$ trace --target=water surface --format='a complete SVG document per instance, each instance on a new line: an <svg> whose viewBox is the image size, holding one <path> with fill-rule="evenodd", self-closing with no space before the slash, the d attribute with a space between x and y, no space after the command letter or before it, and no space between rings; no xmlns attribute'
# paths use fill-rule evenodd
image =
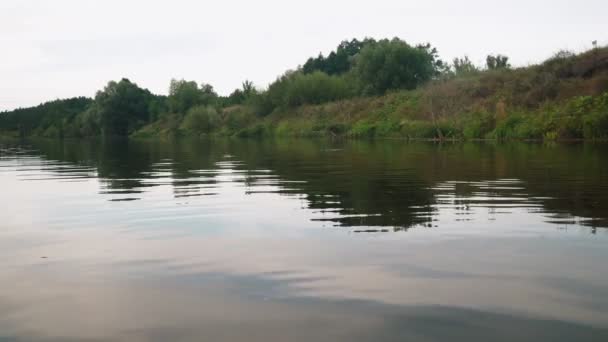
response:
<svg viewBox="0 0 608 342"><path fill-rule="evenodd" d="M40 141L0 142L0 341L403 341L486 340L607 341L608 333L608 146L600 144L543 145L535 144L445 144L392 141L372 142L213 140L165 142L113 141Z"/></svg>

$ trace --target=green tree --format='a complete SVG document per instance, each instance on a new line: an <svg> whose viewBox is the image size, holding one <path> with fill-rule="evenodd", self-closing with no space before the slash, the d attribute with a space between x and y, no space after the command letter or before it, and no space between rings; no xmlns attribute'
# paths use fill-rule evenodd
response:
<svg viewBox="0 0 608 342"><path fill-rule="evenodd" d="M465 55L463 58L454 58L452 66L453 66L454 73L457 75L462 75L474 73L478 71L478 68L470 61L469 57Z"/></svg>
<svg viewBox="0 0 608 342"><path fill-rule="evenodd" d="M512 66L508 63L509 57L499 54L497 55L488 55L486 58L486 65L489 70L503 69L507 69L511 67Z"/></svg>
<svg viewBox="0 0 608 342"><path fill-rule="evenodd" d="M245 100L244 92L240 89L235 89L227 98L225 102L226 102L227 105L236 105L243 104Z"/></svg>
<svg viewBox="0 0 608 342"><path fill-rule="evenodd" d="M430 56L431 60L434 70L433 76L436 76L440 74L449 72L450 67L448 63L445 62L439 58L438 50L429 43L421 44L416 45L416 48L421 50L425 52Z"/></svg>
<svg viewBox="0 0 608 342"><path fill-rule="evenodd" d="M315 58L309 58L306 63L302 67L303 74L309 74L317 71L321 71L329 75L341 75L351 70L354 58L361 50L365 46L376 41L370 38L367 38L362 41L355 39L342 41L334 52L333 50L326 58L321 54Z"/></svg>
<svg viewBox="0 0 608 342"><path fill-rule="evenodd" d="M181 128L185 130L190 134L199 135L205 133L210 133L213 129L217 127L219 123L219 117L217 112L214 107L201 105L189 109L182 123Z"/></svg>
<svg viewBox="0 0 608 342"><path fill-rule="evenodd" d="M148 105L149 117L149 122L151 123L160 119L163 114L168 112L169 108L168 107L168 99L166 96L158 95L154 95Z"/></svg>
<svg viewBox="0 0 608 342"><path fill-rule="evenodd" d="M95 105L91 105L88 109L79 114L76 118L76 126L78 130L78 135L83 137L87 137L99 135L101 132L101 122L98 109Z"/></svg>
<svg viewBox="0 0 608 342"><path fill-rule="evenodd" d="M399 39L395 38L391 40L385 39L373 44L366 45L360 52L355 61L354 73L363 87L363 93L367 95L372 94L382 94L391 89L413 89L437 75L439 63L435 55L436 51L427 45L414 47Z"/></svg>
<svg viewBox="0 0 608 342"><path fill-rule="evenodd" d="M209 84L205 83L201 83L200 86L200 100L199 104L202 105L206 105L213 106L217 105L218 95L215 91L213 86Z"/></svg>
<svg viewBox="0 0 608 342"><path fill-rule="evenodd" d="M242 84L242 92L245 98L246 99L256 93L256 90L254 85L253 82L249 81L250 80L245 80Z"/></svg>
<svg viewBox="0 0 608 342"><path fill-rule="evenodd" d="M200 89L198 83L194 81L177 80L172 79L170 84L168 101L169 105L169 110L174 113L186 113L191 108L198 105L216 105L218 100L218 96L211 85L204 83L200 83Z"/></svg>
<svg viewBox="0 0 608 342"><path fill-rule="evenodd" d="M257 95L257 91L254 86L253 82L249 81L250 80L245 80L242 84L242 89L235 89L228 97L226 101L227 105L232 105L243 104L254 96Z"/></svg>
<svg viewBox="0 0 608 342"><path fill-rule="evenodd" d="M12 131L22 135L39 134L50 128L58 132L57 136L63 136L62 127L63 124L72 120L80 113L87 109L92 103L93 99L82 97L50 101L34 107L16 109L12 111L4 112L0 113L0 130Z"/></svg>
<svg viewBox="0 0 608 342"><path fill-rule="evenodd" d="M168 102L170 111L176 113L185 113L190 108L201 103L202 93L199 91L198 84L194 81L176 80L172 79L170 83Z"/></svg>
<svg viewBox="0 0 608 342"><path fill-rule="evenodd" d="M143 89L128 80L123 78L120 82L110 81L103 91L99 91L96 95L95 100L95 105L99 113L101 127L104 135L110 135L125 136L136 129L142 126L149 118L149 103L152 98L152 94L147 89Z"/></svg>
<svg viewBox="0 0 608 342"><path fill-rule="evenodd" d="M319 71L309 74L296 73L289 81L286 85L285 93L283 99L282 104L291 107L306 104L317 104L347 98L353 95L353 90L343 76L331 76Z"/></svg>

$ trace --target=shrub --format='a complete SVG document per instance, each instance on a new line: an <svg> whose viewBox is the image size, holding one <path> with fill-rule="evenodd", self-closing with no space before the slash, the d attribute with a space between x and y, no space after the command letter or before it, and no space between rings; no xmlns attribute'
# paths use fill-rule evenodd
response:
<svg viewBox="0 0 608 342"><path fill-rule="evenodd" d="M367 120L361 120L357 122L356 122L351 129L350 134L351 135L355 137L373 137L375 133L376 129L376 126L372 123Z"/></svg>
<svg viewBox="0 0 608 342"><path fill-rule="evenodd" d="M453 121L449 120L442 120L435 123L436 131L436 138L445 139L458 139L462 137L462 130L457 127Z"/></svg>
<svg viewBox="0 0 608 342"><path fill-rule="evenodd" d="M250 108L241 107L236 109L228 111L225 111L225 116L224 123L227 128L234 131L237 131L246 127L252 123L256 119L253 113Z"/></svg>
<svg viewBox="0 0 608 342"><path fill-rule="evenodd" d="M291 107L307 104L316 104L352 97L353 91L343 76L330 76L322 72L315 72L310 74L297 74L287 83L283 101L284 105Z"/></svg>
<svg viewBox="0 0 608 342"><path fill-rule="evenodd" d="M209 133L218 126L219 122L219 117L216 110L212 107L208 106L197 106L190 109L185 116L180 128L191 134L199 135L205 133Z"/></svg>
<svg viewBox="0 0 608 342"><path fill-rule="evenodd" d="M494 118L492 114L485 112L477 112L465 116L462 132L464 137L467 139L479 139L484 137L490 132L494 129Z"/></svg>
<svg viewBox="0 0 608 342"><path fill-rule="evenodd" d="M327 126L327 132L331 134L332 135L340 135L344 134L348 131L348 127L344 124L340 123L335 123Z"/></svg>
<svg viewBox="0 0 608 342"><path fill-rule="evenodd" d="M586 109L590 112L584 116L582 124L583 136L588 139L608 139L608 91L600 96L593 98L592 108Z"/></svg>
<svg viewBox="0 0 608 342"><path fill-rule="evenodd" d="M596 112L598 113L593 113L587 116L583 119L583 137L586 139L608 139L608 112Z"/></svg>
<svg viewBox="0 0 608 342"><path fill-rule="evenodd" d="M395 132L399 132L400 128L401 128L399 122L389 119L385 119L375 123L375 134L378 136L388 136Z"/></svg>
<svg viewBox="0 0 608 342"><path fill-rule="evenodd" d="M260 123L257 124L251 127L243 129L236 134L238 137L247 138L257 138L262 137L269 134L269 130L264 124Z"/></svg>
<svg viewBox="0 0 608 342"><path fill-rule="evenodd" d="M512 115L501 121L497 123L495 129L490 133L490 137L500 140L515 139L519 138L517 132L518 127L523 121L522 117L516 114L512 114Z"/></svg>
<svg viewBox="0 0 608 342"><path fill-rule="evenodd" d="M401 123L401 134L410 139L434 139L438 138L437 127L430 122L426 121L406 121Z"/></svg>
<svg viewBox="0 0 608 342"><path fill-rule="evenodd" d="M60 131L56 126L52 125L47 128L44 131L41 135L44 137L51 138L58 138L61 136L61 132Z"/></svg>
<svg viewBox="0 0 608 342"><path fill-rule="evenodd" d="M522 118L520 124L516 128L514 138L523 139L533 139L535 140L544 138L544 130L542 126L541 121L537 118L533 116L526 116Z"/></svg>

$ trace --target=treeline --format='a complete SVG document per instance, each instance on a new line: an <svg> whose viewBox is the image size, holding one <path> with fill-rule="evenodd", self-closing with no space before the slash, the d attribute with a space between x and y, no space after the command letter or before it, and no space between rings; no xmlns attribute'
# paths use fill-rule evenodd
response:
<svg viewBox="0 0 608 342"><path fill-rule="evenodd" d="M48 134L54 136L62 135L63 130L74 121L75 118L86 111L93 102L92 99L81 97L62 100L57 100L45 103L34 107L17 109L9 112L0 113L0 131L10 132L23 135L43 135Z"/></svg>
<svg viewBox="0 0 608 342"><path fill-rule="evenodd" d="M372 39L344 41L329 55L310 59L302 66L281 76L265 90L258 90L250 81L245 81L241 87L226 97L219 96L211 85L182 80L171 80L168 97L155 95L127 79L112 81L92 99L81 98L49 102L34 108L20 109L0 114L0 130L17 131L23 135L37 135L53 137L80 137L100 135L119 136L129 135L146 125L158 121L169 131L201 134L210 132L217 124L219 113L224 108L236 105L246 105L255 116L264 117L278 108L294 107L306 104L318 104L357 96L380 95L391 89L413 89L437 76L442 71L443 63L437 56L437 51L428 44L413 46L399 39L377 41ZM242 124L243 118L235 118L234 126Z"/></svg>
<svg viewBox="0 0 608 342"><path fill-rule="evenodd" d="M377 40L368 39L343 41L329 54L310 58L294 70L287 71L264 89L256 88L252 82L246 81L228 96L219 96L211 85L184 80L171 80L168 96L155 95L127 79L112 81L92 99L80 98L53 101L39 106L0 113L0 130L14 134L54 137L125 136L154 136L215 134L248 136L269 134L378 136L402 132L407 137L442 138L473 137L517 138L521 135L498 132L507 117L539 120L537 115L523 115L538 112L541 107L565 108L565 103L575 97L601 95L608 87L608 49L596 48L584 54L561 52L541 65L513 70L506 55L488 55L484 66L475 66L467 56L446 62L439 58L437 50L429 44L412 45L398 38ZM576 101L593 104L595 120L601 123L603 119L600 99L590 98ZM480 127L476 130L462 127L451 129L457 119L466 118ZM581 118L575 133L569 136L583 137ZM594 136L604 136L603 126L594 130ZM549 131L541 130L529 136L545 136ZM339 102L344 105L337 107L331 104ZM380 99L381 106L374 105Z"/></svg>
<svg viewBox="0 0 608 342"><path fill-rule="evenodd" d="M322 55L310 59L301 67L294 71L288 71L274 82L253 103L257 115L266 115L278 108L293 107L309 104L316 104L361 96L381 95L390 90L399 89L414 89L440 75L445 69L445 63L438 58L437 50L428 44L413 46L397 38L391 40L385 39L377 41L372 39L344 41L326 57Z"/></svg>

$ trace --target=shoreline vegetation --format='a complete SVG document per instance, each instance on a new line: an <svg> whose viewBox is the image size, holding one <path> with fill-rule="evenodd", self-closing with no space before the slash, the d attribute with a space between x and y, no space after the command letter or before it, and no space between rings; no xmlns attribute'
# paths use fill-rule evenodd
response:
<svg viewBox="0 0 608 342"><path fill-rule="evenodd" d="M465 56L446 63L439 58L437 50L429 44L411 45L397 38L380 40L367 39L344 41L329 55L310 58L302 65L281 75L265 89L257 88L248 80L228 96L219 96L209 84L183 80L171 80L168 96L156 95L128 80L112 81L92 98L81 97L48 102L35 107L17 109L0 113L0 136L20 137L79 138L106 136L119 136L137 138L169 138L182 136L305 137L397 138L415 140L608 140L608 47L597 47L579 54L562 50L540 64L512 69L506 56L489 54L483 67L476 66Z"/></svg>

